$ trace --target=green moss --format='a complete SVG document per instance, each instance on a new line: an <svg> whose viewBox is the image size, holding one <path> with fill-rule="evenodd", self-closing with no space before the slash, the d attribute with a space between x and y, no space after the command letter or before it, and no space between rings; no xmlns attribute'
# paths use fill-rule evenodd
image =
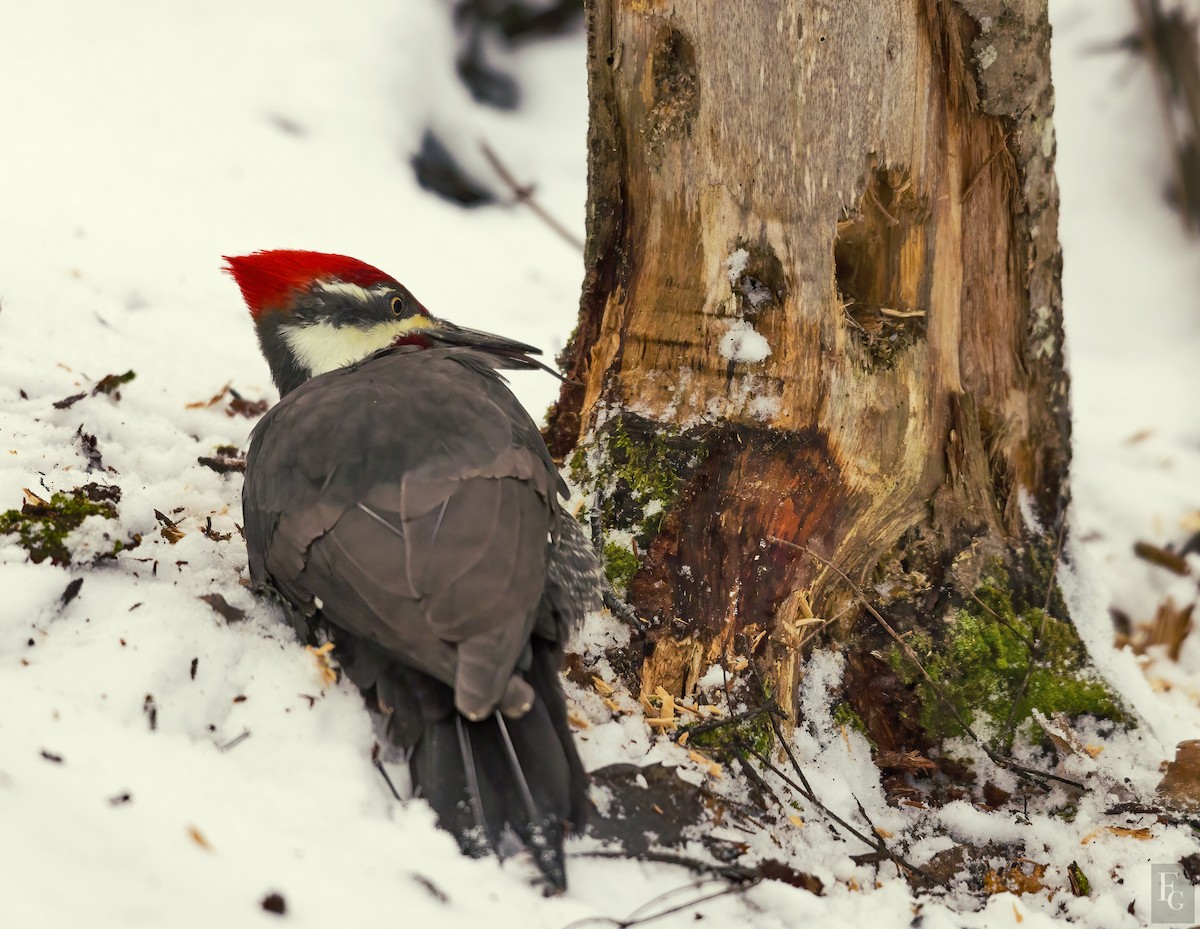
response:
<svg viewBox="0 0 1200 929"><path fill-rule="evenodd" d="M997 567L976 589L975 596L955 613L939 642L919 632L906 640L944 696L973 727L985 724L1005 751L1011 744L1015 729L1031 723L1034 708L1047 715L1062 713L1069 717L1087 714L1127 722L1127 714L1107 685L1093 674L1086 651L1072 623L1053 614L1066 615L1059 596L1051 597L1049 613L1040 604L1032 605L1011 590L1006 571ZM942 738L962 734L960 725L916 666L897 646L889 651L888 661L906 683L915 685L921 705L920 723L931 737ZM1045 584L1053 583L1051 574L1045 571Z"/></svg>
<svg viewBox="0 0 1200 929"><path fill-rule="evenodd" d="M638 567L638 560L636 555L628 548L616 542L607 542L604 546L604 564L605 574L616 592L622 597L626 594L628 587Z"/></svg>
<svg viewBox="0 0 1200 929"><path fill-rule="evenodd" d="M611 506L606 500L605 525L617 528L640 529L639 534L650 536L657 534L663 518L678 496L681 480L678 470L672 461L671 449L658 433L636 438L628 431L624 420L618 420L607 438L607 452L600 476L602 482L614 485L609 498L626 497L622 500L613 499ZM617 513L617 506L625 506L626 514ZM629 522L625 527L620 522Z"/></svg>
<svg viewBox="0 0 1200 929"><path fill-rule="evenodd" d="M12 509L0 514L0 533L17 535L19 544L28 551L31 560L37 564L49 558L54 564L67 565L72 558L65 544L66 536L81 525L88 516L98 515L108 519L116 518L116 504L120 498L119 490L90 483L65 493L56 491L47 502L27 491L27 499L20 510ZM122 550L126 546L118 540L112 553Z"/></svg>
<svg viewBox="0 0 1200 929"><path fill-rule="evenodd" d="M845 701L840 701L833 706L832 717L836 725L845 727L858 731L864 735L868 735L866 726L862 719L849 703Z"/></svg>
<svg viewBox="0 0 1200 929"><path fill-rule="evenodd" d="M768 756L774 744L774 734L769 717L765 711L759 715L733 723L696 731L706 724L698 724L692 727L683 727L683 731L689 732L687 746L706 750L718 754L734 757L739 756L747 745L760 755Z"/></svg>
<svg viewBox="0 0 1200 929"><path fill-rule="evenodd" d="M569 462L571 479L587 492L595 492L598 497L603 525L606 531L629 531L643 544L660 532L663 520L675 503L688 473L698 464L704 452L697 442L659 424L627 414L613 420L597 437L590 455L579 448Z"/></svg>
<svg viewBox="0 0 1200 929"><path fill-rule="evenodd" d="M574 485L586 488L592 483L585 450L582 446L577 446L570 458L568 463L570 479Z"/></svg>

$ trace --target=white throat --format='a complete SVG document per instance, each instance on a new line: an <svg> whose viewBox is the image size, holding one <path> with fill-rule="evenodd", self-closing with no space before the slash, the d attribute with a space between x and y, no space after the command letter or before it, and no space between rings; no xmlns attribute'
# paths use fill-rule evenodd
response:
<svg viewBox="0 0 1200 929"><path fill-rule="evenodd" d="M428 327L429 322L422 317L377 324L366 328L349 325L339 327L324 322L303 326L283 326L283 334L291 351L299 363L310 370L314 377L363 360L378 351L391 345L393 341L411 329Z"/></svg>

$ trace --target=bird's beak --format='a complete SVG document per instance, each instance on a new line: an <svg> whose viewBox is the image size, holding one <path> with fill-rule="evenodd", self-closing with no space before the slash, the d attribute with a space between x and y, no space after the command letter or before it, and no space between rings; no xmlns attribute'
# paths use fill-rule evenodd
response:
<svg viewBox="0 0 1200 929"><path fill-rule="evenodd" d="M526 355L541 355L541 350L534 346L491 333L458 326L442 319L431 318L429 326L421 329L421 334L439 345L465 347L501 356Z"/></svg>
<svg viewBox="0 0 1200 929"><path fill-rule="evenodd" d="M567 383L577 383L568 380L559 372L531 356L543 354L539 348L494 334L458 326L435 317L429 317L429 325L420 329L420 334L437 345L469 348L488 354L497 359L496 365L501 368L510 369L542 370Z"/></svg>

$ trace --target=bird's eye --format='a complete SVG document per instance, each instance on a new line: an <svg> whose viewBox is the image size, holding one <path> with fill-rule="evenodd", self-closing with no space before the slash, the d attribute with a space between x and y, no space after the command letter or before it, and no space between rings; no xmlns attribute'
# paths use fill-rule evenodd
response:
<svg viewBox="0 0 1200 929"><path fill-rule="evenodd" d="M392 313L397 317L403 317L405 310L404 302L401 297L397 296L392 298L390 304Z"/></svg>

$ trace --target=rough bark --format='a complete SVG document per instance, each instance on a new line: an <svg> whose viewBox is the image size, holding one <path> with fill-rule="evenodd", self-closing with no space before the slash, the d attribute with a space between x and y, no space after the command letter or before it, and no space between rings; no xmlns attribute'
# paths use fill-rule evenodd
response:
<svg viewBox="0 0 1200 929"><path fill-rule="evenodd" d="M587 270L578 329L561 360L577 386L565 385L547 431L560 457L576 446L576 476L603 492L604 530L637 546L628 598L649 623L640 674L643 691L687 692L700 668L730 650L750 651L782 695L794 692L800 647L818 628L834 639L854 635L862 600L824 558L865 588L904 590L912 629L969 595L985 573L998 571L1032 588L1053 580L1031 578L1021 500L1027 499L1053 537L1065 513L1069 441L1068 382L1063 366L1048 20L1044 0L758 0L752 3L699 4L674 0L590 0L587 7L590 104ZM755 334L770 348L760 362L730 346ZM851 662L858 687L871 687L870 662Z"/></svg>

